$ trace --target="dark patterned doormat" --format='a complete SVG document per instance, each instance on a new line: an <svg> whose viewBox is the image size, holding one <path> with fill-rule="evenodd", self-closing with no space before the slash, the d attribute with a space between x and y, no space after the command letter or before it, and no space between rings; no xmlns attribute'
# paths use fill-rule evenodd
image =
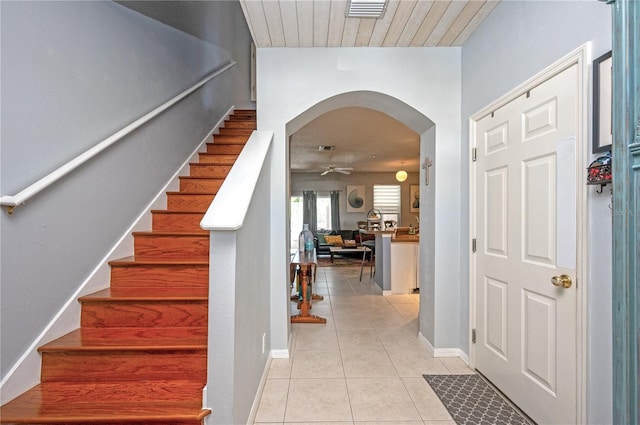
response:
<svg viewBox="0 0 640 425"><path fill-rule="evenodd" d="M508 401L480 376L476 374L470 375L423 375L426 380L443 403L457 425L493 424L516 425L530 425L535 424L525 417Z"/></svg>

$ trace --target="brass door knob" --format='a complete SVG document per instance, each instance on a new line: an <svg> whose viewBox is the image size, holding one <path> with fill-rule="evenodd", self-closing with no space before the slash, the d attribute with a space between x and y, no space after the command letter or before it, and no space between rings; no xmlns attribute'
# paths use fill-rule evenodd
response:
<svg viewBox="0 0 640 425"><path fill-rule="evenodd" d="M551 280L551 282L554 286L566 288L570 288L572 284L572 281L570 276L563 274L564 275L557 276L553 276Z"/></svg>

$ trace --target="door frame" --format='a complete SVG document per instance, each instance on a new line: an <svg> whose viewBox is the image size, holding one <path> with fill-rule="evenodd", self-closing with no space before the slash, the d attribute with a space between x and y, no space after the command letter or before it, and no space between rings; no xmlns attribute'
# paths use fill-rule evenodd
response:
<svg viewBox="0 0 640 425"><path fill-rule="evenodd" d="M587 267L588 253L587 186L581 183L584 177L582 171L586 169L588 162L588 124L589 66L591 62L591 43L586 43L581 46L477 112L469 118L469 158L473 158L473 150L476 146L476 122L525 93L562 72L573 65L577 65L578 90L577 94L578 110L578 121L576 135L577 187L576 194L577 233L576 274L576 347L577 351L576 374L576 415L577 423L584 423L586 419L587 381L587 344L588 278ZM469 242L469 257L469 366L474 369L476 365L476 351L471 335L476 326L476 259ZM470 160L469 167L469 220L470 238L476 238L476 198L474 189L476 184L476 163Z"/></svg>
<svg viewBox="0 0 640 425"><path fill-rule="evenodd" d="M613 165L613 243L612 280L613 314L612 319L613 359L613 423L637 423L640 415L638 408L638 335L640 324L639 301L637 283L639 277L638 262L640 238L637 231L639 221L640 197L634 184L640 177L640 108L635 95L640 88L640 47L637 41L639 32L637 24L640 19L640 2L627 0L605 0L612 5L613 97L613 157L617 159Z"/></svg>

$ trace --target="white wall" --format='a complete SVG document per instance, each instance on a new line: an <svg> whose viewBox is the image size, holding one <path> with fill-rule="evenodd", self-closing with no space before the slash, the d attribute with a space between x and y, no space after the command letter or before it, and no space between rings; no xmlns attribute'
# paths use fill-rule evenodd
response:
<svg viewBox="0 0 640 425"><path fill-rule="evenodd" d="M192 85L213 69L232 58L224 49L148 18L113 2L1 2L2 74L2 109L0 187L2 195L13 194ZM163 115L146 125L14 211L12 216L0 212L1 238L1 374L4 382L9 372L120 238L234 102L231 93L232 70L210 83ZM230 20L214 30L221 33L237 31L246 22ZM220 14L239 6L235 1L218 4ZM31 371L37 378L39 366Z"/></svg>
<svg viewBox="0 0 640 425"><path fill-rule="evenodd" d="M462 123L463 131L461 165L462 174L461 184L463 218L461 244L466 244L470 237L466 220L468 213L468 119L472 114L586 42L592 42L592 60L611 49L611 7L599 1L521 1L503 0L482 25L466 42L462 50ZM608 187L602 195L595 194L596 187L588 189L589 234L585 236L589 244L588 309L588 367L587 421L592 424L611 424L611 216L608 206L610 199ZM468 344L468 291L462 291L461 334L464 338L465 351ZM468 263L468 250L463 250L464 263ZM462 280L468 280L468 270L465 266ZM589 129L591 129L591 116L589 116ZM590 137L588 150L591 151Z"/></svg>
<svg viewBox="0 0 640 425"><path fill-rule="evenodd" d="M436 253L435 274L436 286L441 285L436 291L436 304L441 307L437 313L434 347L460 348L460 305L458 300L461 286L459 253L460 209L460 52L459 48L312 48L287 49L257 49L258 129L274 130L272 176L274 206L271 223L271 249L276 265L271 277L274 293L283 292L286 281L287 248L288 158L287 123L325 99L344 93L355 91L368 91L382 93L405 103L433 121L436 126L436 157L434 165L437 181L436 201L438 205L435 220L436 232L435 236ZM273 331L273 348L286 349L288 324L284 323ZM271 317L277 323L286 321L285 317ZM286 312L287 304L276 307Z"/></svg>

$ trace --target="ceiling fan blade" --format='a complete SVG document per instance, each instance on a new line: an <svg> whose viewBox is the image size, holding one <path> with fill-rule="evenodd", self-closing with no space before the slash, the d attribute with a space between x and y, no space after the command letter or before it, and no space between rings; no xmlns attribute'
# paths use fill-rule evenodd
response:
<svg viewBox="0 0 640 425"><path fill-rule="evenodd" d="M323 176L327 174L333 170L328 169L324 171L321 173L321 176Z"/></svg>
<svg viewBox="0 0 640 425"><path fill-rule="evenodd" d="M351 174L351 171L350 171L343 169L335 169L336 172L348 175Z"/></svg>

